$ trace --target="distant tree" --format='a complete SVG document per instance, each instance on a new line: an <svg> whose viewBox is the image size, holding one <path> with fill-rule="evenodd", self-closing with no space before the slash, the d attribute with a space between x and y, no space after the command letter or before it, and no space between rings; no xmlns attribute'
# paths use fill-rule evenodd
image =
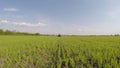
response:
<svg viewBox="0 0 120 68"><path fill-rule="evenodd" d="M61 37L61 34L58 34L58 37Z"/></svg>
<svg viewBox="0 0 120 68"><path fill-rule="evenodd" d="M120 36L119 34L115 34L115 36Z"/></svg>
<svg viewBox="0 0 120 68"><path fill-rule="evenodd" d="M10 35L15 33L9 30L7 30L3 33L6 35Z"/></svg>
<svg viewBox="0 0 120 68"><path fill-rule="evenodd" d="M36 33L33 35L40 35L40 33Z"/></svg>
<svg viewBox="0 0 120 68"><path fill-rule="evenodd" d="M8 30L4 31L1 29L0 30L0 35L40 35L40 33L32 33L22 32L12 31Z"/></svg>
<svg viewBox="0 0 120 68"><path fill-rule="evenodd" d="M4 34L4 32L1 28L0 30L0 34Z"/></svg>

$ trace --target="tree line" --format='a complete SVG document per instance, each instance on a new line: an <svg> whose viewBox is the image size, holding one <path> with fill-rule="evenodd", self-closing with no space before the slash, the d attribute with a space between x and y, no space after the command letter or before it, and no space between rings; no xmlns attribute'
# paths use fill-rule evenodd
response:
<svg viewBox="0 0 120 68"><path fill-rule="evenodd" d="M13 31L0 29L0 35L40 35L40 33L31 33L23 32Z"/></svg>

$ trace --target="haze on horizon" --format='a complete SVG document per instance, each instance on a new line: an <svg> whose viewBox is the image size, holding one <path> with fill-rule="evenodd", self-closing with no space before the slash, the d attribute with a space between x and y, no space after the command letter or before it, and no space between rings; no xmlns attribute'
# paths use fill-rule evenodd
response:
<svg viewBox="0 0 120 68"><path fill-rule="evenodd" d="M26 32L38 32L44 34L67 34L84 35L92 35L115 34L120 33L120 0L28 0L30 1L26 0L0 0L0 29L5 29L21 31Z"/></svg>

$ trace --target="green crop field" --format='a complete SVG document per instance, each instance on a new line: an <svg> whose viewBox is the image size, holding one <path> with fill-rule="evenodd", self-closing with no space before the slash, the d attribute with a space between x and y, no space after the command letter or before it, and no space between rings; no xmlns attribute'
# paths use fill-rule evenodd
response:
<svg viewBox="0 0 120 68"><path fill-rule="evenodd" d="M0 35L0 68L120 68L120 37L118 36L114 37L116 36L64 36L60 37L52 36L9 36L11 35L6 36L2 35L1 37Z"/></svg>

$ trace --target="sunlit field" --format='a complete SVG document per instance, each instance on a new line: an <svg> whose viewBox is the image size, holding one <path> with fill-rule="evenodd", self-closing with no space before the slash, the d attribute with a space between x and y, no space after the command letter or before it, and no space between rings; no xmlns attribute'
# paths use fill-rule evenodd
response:
<svg viewBox="0 0 120 68"><path fill-rule="evenodd" d="M1 37L0 35L0 68L120 68L120 37L118 36L114 37L116 36L64 36L60 37L54 36L9 36L11 35L6 36L2 35Z"/></svg>

